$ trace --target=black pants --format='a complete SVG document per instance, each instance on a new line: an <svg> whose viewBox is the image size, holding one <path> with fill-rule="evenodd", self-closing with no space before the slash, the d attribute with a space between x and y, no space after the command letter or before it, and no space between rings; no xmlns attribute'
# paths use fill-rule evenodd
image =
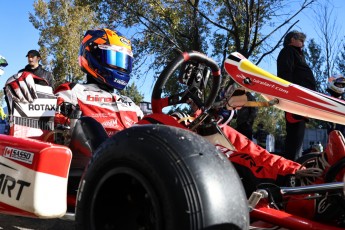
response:
<svg viewBox="0 0 345 230"><path fill-rule="evenodd" d="M252 140L253 133L253 129L252 128L253 124L251 123L243 123L238 125L237 124L236 130L247 137L250 140Z"/></svg>
<svg viewBox="0 0 345 230"><path fill-rule="evenodd" d="M291 123L286 120L286 130L287 134L285 144L285 153L283 156L288 159L293 161L300 157L301 157L302 153L303 144L305 129L306 125L305 124L305 120L298 121L300 122Z"/></svg>

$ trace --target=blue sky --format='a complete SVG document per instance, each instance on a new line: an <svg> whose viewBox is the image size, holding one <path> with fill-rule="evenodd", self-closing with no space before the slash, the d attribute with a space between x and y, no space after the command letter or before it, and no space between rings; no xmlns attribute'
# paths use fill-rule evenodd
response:
<svg viewBox="0 0 345 230"><path fill-rule="evenodd" d="M27 58L25 57L29 49L39 49L38 43L39 33L28 20L29 11L33 13L33 0L12 0L1 4L0 11L1 32L0 39L0 54L6 58L9 64L5 69L5 74L0 77L0 88L3 88L7 79L27 64ZM316 27L311 11L307 11L299 17L300 21L298 25L295 29L300 30L306 33L308 38L317 38L315 31ZM340 35L345 36L345 25L341 26L345 20L344 11L345 13L345 0L332 0L331 2L338 8L334 10L334 15L336 15L339 21L339 24L342 28ZM144 82L135 82L138 86L139 90L146 89L144 93L145 99L146 100L150 101L151 92L150 88L152 84L148 84L148 81ZM276 64L274 59L272 60L267 60L259 65L264 69L274 74L275 74L275 68Z"/></svg>
<svg viewBox="0 0 345 230"><path fill-rule="evenodd" d="M29 21L28 16L29 12L33 12L33 6L32 8L33 1L27 0L24 1L20 0L12 0L10 1L6 1L6 3L1 3L0 12L1 31L0 36L0 55L4 56L8 62L8 66L4 68L5 74L0 77L0 88L2 89L7 79L14 74L20 69L24 67L27 63L27 58L25 57L29 49L39 49L38 43L39 34Z"/></svg>

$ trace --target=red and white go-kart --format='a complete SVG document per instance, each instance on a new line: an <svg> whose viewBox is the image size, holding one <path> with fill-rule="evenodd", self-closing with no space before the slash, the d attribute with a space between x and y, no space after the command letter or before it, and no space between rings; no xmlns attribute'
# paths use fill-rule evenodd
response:
<svg viewBox="0 0 345 230"><path fill-rule="evenodd" d="M112 136L108 137L102 126L92 118L75 116L79 111L66 111L75 127L54 125L54 117L57 110L56 99L50 87L36 85L39 97L32 103L16 103L11 105L10 124L10 134L0 136L0 213L35 218L61 218L76 221L76 229L150 229L161 230L194 229L264 229L263 225L256 227L252 224L260 222L279 228L292 229L340 229L340 228L290 214L277 208L270 196L270 189L261 188L255 192L256 196L248 202L241 180L234 167L225 154L218 149L220 145L235 152L231 143L222 135L221 126L227 123L231 118L220 121L219 111L234 92L235 88L228 88L220 93L221 73L219 66L214 61L203 54L194 51L182 53L170 62L158 78L152 93L152 104L153 112L137 124ZM345 107L343 102L296 86L266 72L251 63L238 53L233 53L225 63L225 70L238 85L261 94L268 100L262 104L273 106L305 116L319 118L345 124ZM321 195L330 191L343 197L343 182L331 182L326 184L290 188L282 187L278 191L282 199L287 195L317 193ZM190 122L185 124L183 119L179 120L162 112L165 107L188 103L198 108L201 114L195 118L184 118ZM178 82L176 94L165 97L165 87L169 81Z"/></svg>

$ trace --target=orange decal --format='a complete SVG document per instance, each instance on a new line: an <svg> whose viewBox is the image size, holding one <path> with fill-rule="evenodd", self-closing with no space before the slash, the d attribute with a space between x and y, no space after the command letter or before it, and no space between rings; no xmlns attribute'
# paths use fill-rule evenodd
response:
<svg viewBox="0 0 345 230"><path fill-rule="evenodd" d="M83 44L93 36L90 35L87 35L87 37L86 35L82 41L82 45Z"/></svg>
<svg viewBox="0 0 345 230"><path fill-rule="evenodd" d="M96 44L102 44L106 43L106 40L102 39L103 38L99 38L94 41Z"/></svg>

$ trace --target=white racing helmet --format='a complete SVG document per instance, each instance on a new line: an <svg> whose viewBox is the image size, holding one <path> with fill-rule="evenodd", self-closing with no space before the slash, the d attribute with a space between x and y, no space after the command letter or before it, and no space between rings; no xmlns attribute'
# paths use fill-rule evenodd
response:
<svg viewBox="0 0 345 230"><path fill-rule="evenodd" d="M3 68L7 66L8 64L6 60L3 56L0 55L0 76L4 74L4 72Z"/></svg>
<svg viewBox="0 0 345 230"><path fill-rule="evenodd" d="M340 96L345 93L345 78L344 76L339 74L340 75L335 75L330 77L328 80L327 90L333 95Z"/></svg>

